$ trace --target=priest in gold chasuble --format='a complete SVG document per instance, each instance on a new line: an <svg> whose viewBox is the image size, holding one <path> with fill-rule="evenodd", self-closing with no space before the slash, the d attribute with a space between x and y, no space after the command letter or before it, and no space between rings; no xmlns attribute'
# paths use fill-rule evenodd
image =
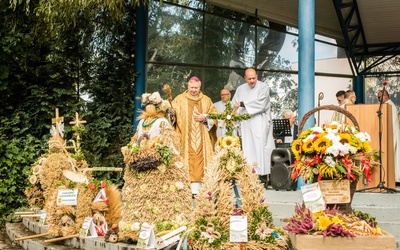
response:
<svg viewBox="0 0 400 250"><path fill-rule="evenodd" d="M201 86L201 82L199 78L193 75L188 82L188 89L176 97L172 102L172 106L175 111L176 117L176 130L181 136L181 145L180 152L184 159L184 163L189 167L190 180L192 183L192 194L198 194L198 187L204 175L204 170L213 155L213 151L216 140L216 120L210 119L207 118L207 114L218 113L211 99L200 91Z"/></svg>

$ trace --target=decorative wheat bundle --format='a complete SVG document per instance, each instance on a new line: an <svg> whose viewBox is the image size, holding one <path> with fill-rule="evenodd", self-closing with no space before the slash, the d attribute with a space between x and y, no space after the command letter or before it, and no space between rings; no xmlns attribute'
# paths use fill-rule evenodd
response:
<svg viewBox="0 0 400 250"><path fill-rule="evenodd" d="M288 237L281 228L276 228L272 222L272 217L264 197L264 188L253 168L248 165L244 158L242 151L236 147L224 148L216 153L205 172L204 182L196 199L196 203L194 227L189 236L191 240L191 249L288 249ZM229 241L230 221L231 215L241 215L247 217L247 226L248 242L244 243L234 243ZM235 197L233 193L235 187L240 197Z"/></svg>
<svg viewBox="0 0 400 250"><path fill-rule="evenodd" d="M119 241L135 242L139 235L140 228L143 223L147 223L153 225L156 233L186 225L191 217L192 211L192 202L188 168L182 162L179 154L176 150L179 146L179 139L176 133L172 127L163 127L159 135L150 139L138 139L137 133L132 139L128 146L123 148L124 160L128 167L125 171L124 176L124 186L122 190L122 199L124 205L122 209L122 219L119 225ZM131 164L141 158L148 159L156 154L154 152L158 153L159 162L156 167L146 168L134 168ZM139 150L131 150L137 145L141 145ZM144 151L140 151L143 147Z"/></svg>

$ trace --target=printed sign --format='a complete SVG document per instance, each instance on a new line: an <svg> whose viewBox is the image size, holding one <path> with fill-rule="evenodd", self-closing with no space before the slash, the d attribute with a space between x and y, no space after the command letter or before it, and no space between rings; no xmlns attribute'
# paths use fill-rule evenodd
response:
<svg viewBox="0 0 400 250"><path fill-rule="evenodd" d="M138 248L149 248L154 247L155 243L155 236L154 231L152 226L146 223L144 223L141 228L137 245Z"/></svg>
<svg viewBox="0 0 400 250"><path fill-rule="evenodd" d="M93 222L93 218L89 217L87 217L85 218L79 233L79 237L82 238L91 238L98 237L95 227L94 223Z"/></svg>
<svg viewBox="0 0 400 250"><path fill-rule="evenodd" d="M302 186L301 189L305 206L313 212L313 213L325 210L325 203L323 199L319 183L313 183L311 184Z"/></svg>
<svg viewBox="0 0 400 250"><path fill-rule="evenodd" d="M248 240L247 227L247 217L245 216L230 216L230 242L247 242Z"/></svg>
<svg viewBox="0 0 400 250"><path fill-rule="evenodd" d="M63 190L58 190L57 202L57 206L62 205L68 205L72 206L73 205L77 205L77 201L78 189L61 189Z"/></svg>
<svg viewBox="0 0 400 250"><path fill-rule="evenodd" d="M350 194L350 184L349 180L333 181L335 180L325 180L319 182L321 190L325 203L329 204L350 203L351 199Z"/></svg>

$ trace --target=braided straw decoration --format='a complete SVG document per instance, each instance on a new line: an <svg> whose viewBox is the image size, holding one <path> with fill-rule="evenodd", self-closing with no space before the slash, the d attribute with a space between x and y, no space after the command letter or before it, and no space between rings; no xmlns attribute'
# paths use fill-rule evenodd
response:
<svg viewBox="0 0 400 250"><path fill-rule="evenodd" d="M349 118L355 127L359 130L360 130L359 125L356 119L350 112L345 109L338 106L332 105L322 105L311 110L304 115L299 125L299 134L301 133L304 126L309 117L313 114L321 110L331 110L339 112L343 114L348 118Z"/></svg>

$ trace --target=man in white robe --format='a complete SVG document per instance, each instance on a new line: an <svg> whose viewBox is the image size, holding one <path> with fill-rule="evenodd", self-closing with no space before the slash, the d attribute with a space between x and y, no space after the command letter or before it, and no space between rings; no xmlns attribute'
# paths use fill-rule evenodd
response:
<svg viewBox="0 0 400 250"><path fill-rule="evenodd" d="M396 106L390 98L389 93L385 90L383 91L379 91L378 94L378 99L380 102L382 97L382 103L386 103L391 105L392 115L393 138L394 146L394 152L393 150L394 156L395 180L395 182L400 182L400 148L399 143L400 137L399 124L397 107ZM384 92L383 94L382 96L382 92Z"/></svg>
<svg viewBox="0 0 400 250"><path fill-rule="evenodd" d="M270 109L270 103L269 88L267 84L258 80L257 74L255 70L250 68L245 71L244 79L246 83L239 86L236 91L232 101L239 114L243 114L247 113L251 115L251 119L240 122L240 130L242 138L242 146L244 155L247 161L250 165L256 163L255 171L260 177L260 179L264 179L264 176L270 174L271 158L271 154L275 147L273 135L273 130L272 119Z"/></svg>

